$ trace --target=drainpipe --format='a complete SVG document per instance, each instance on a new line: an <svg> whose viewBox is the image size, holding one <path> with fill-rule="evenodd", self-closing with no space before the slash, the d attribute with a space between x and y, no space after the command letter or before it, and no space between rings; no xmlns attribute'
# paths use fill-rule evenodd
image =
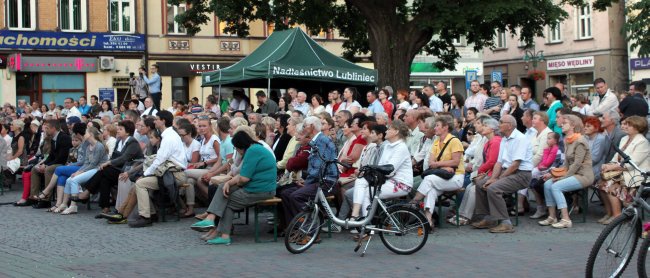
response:
<svg viewBox="0 0 650 278"><path fill-rule="evenodd" d="M144 56L143 54L144 66L146 68L148 68L148 29L147 18L148 13L147 4L148 0L143 0L144 5L143 3L144 25L144 40Z"/></svg>

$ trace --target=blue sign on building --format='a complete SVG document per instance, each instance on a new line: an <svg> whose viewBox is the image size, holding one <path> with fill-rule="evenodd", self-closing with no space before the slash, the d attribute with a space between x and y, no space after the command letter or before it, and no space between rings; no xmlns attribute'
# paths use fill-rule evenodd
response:
<svg viewBox="0 0 650 278"><path fill-rule="evenodd" d="M115 102L115 97L114 88L99 88L99 101L108 100L112 102Z"/></svg>
<svg viewBox="0 0 650 278"><path fill-rule="evenodd" d="M503 84L503 73L500 71L493 71L491 74L492 82L498 82L502 84Z"/></svg>
<svg viewBox="0 0 650 278"><path fill-rule="evenodd" d="M35 49L89 51L145 51L145 39L143 35L137 34L92 33L73 33L42 31L20 31L0 30L0 49Z"/></svg>
<svg viewBox="0 0 650 278"><path fill-rule="evenodd" d="M472 70L468 70L466 71L465 72L465 78L466 90L469 90L471 85L471 82L478 79L477 72L478 71Z"/></svg>

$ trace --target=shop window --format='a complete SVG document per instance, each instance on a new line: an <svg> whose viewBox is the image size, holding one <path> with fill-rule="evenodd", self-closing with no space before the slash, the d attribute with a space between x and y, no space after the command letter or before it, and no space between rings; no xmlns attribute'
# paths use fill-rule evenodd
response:
<svg viewBox="0 0 650 278"><path fill-rule="evenodd" d="M85 87L85 74L42 74L42 103L49 103L51 100L58 104L64 102L64 99L70 97L77 101L80 96L85 95L86 88Z"/></svg>
<svg viewBox="0 0 650 278"><path fill-rule="evenodd" d="M172 99L178 101L182 101L187 104L189 101L189 82L187 77L172 77Z"/></svg>
<svg viewBox="0 0 650 278"><path fill-rule="evenodd" d="M507 37L505 31L497 31L495 37L495 48L498 49L503 49L507 48Z"/></svg>
<svg viewBox="0 0 650 278"><path fill-rule="evenodd" d="M60 21L59 19L60 29L63 31L82 32L86 30L86 19L87 9L86 0L60 0L59 5L59 13Z"/></svg>
<svg viewBox="0 0 650 278"><path fill-rule="evenodd" d="M587 39L592 37L592 9L591 5L592 4L588 3L583 6L578 8L578 15L577 20L578 30L577 34L579 39Z"/></svg>
<svg viewBox="0 0 650 278"><path fill-rule="evenodd" d="M116 33L131 33L135 32L135 7L134 0L110 0L110 24L111 32Z"/></svg>
<svg viewBox="0 0 650 278"><path fill-rule="evenodd" d="M185 12L186 10L186 4L172 5L167 4L167 34L186 34L185 27L175 21L175 17Z"/></svg>
<svg viewBox="0 0 650 278"><path fill-rule="evenodd" d="M548 31L547 38L547 42L552 43L557 43L562 42L561 25L559 21L555 27L550 26L549 25L547 29Z"/></svg>
<svg viewBox="0 0 650 278"><path fill-rule="evenodd" d="M35 0L6 0L7 20L7 28L14 30L34 30L36 26L36 7Z"/></svg>

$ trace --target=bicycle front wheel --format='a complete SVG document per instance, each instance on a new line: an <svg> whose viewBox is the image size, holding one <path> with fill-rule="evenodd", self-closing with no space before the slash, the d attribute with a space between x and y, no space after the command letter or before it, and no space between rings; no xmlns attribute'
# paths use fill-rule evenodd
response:
<svg viewBox="0 0 650 278"><path fill-rule="evenodd" d="M288 226L288 228L285 234L285 246L290 253L299 254L309 249L319 236L321 226L321 222L318 210L314 210L301 212L297 215L294 218Z"/></svg>
<svg viewBox="0 0 650 278"><path fill-rule="evenodd" d="M392 207L388 209L388 214L383 214L378 225L380 229L390 230L395 232L378 232L383 243L388 249L397 254L404 255L412 254L418 251L425 245L428 238L428 222L422 213L414 209L406 207Z"/></svg>
<svg viewBox="0 0 650 278"><path fill-rule="evenodd" d="M648 277L647 272L649 269L646 268L646 264L649 263L650 258L648 254L650 247L650 236L647 236L642 242L642 243L639 248L640 248L638 256L637 266L637 270L638 276L643 278Z"/></svg>
<svg viewBox="0 0 650 278"><path fill-rule="evenodd" d="M640 223L631 215L623 213L603 229L591 250L586 267L586 277L619 277L623 272L631 259L637 244L641 229Z"/></svg>

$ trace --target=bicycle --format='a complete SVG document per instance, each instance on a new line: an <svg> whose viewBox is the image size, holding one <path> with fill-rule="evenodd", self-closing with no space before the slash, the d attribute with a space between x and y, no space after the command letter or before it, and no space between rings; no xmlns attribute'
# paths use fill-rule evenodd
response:
<svg viewBox="0 0 650 278"><path fill-rule="evenodd" d="M429 224L424 215L419 211L407 205L394 205L388 207L379 197L385 176L393 172L393 165L371 166L362 166L358 176L367 178L369 183L369 190L372 202L368 209L368 213L365 218L357 220L343 220L336 217L328 203L322 188L327 188L329 194L335 186L326 184L324 177L326 168L332 164L339 164L350 167L335 160L325 160L315 147L311 148L324 163L319 172L319 184L315 198L308 202L304 210L294 217L288 226L285 238L285 246L290 253L297 254L302 253L311 247L319 236L322 226L328 223L322 220L326 217L335 224L347 229L358 228L360 232L354 252L358 252L367 233L367 242L360 256L364 256L373 235L378 232L382 242L388 249L397 254L404 255L413 254L422 248L426 243L430 229Z"/></svg>
<svg viewBox="0 0 650 278"><path fill-rule="evenodd" d="M617 277L621 276L631 259L641 234L641 224L642 220L639 214L639 207L644 211L650 211L650 206L644 199L650 191L650 187L646 188L650 175L650 171L646 172L641 169L632 161L628 155L621 151L618 147L614 146L615 150L620 154L623 159L620 165L629 164L637 171L641 173L642 181L640 184L632 203L623 210L620 216L614 219L601 233L594 244L588 258L586 269L586 277ZM641 245L637 263L637 271L639 277L646 277L645 261L650 245L650 237L646 237ZM633 178L629 183L635 183Z"/></svg>

